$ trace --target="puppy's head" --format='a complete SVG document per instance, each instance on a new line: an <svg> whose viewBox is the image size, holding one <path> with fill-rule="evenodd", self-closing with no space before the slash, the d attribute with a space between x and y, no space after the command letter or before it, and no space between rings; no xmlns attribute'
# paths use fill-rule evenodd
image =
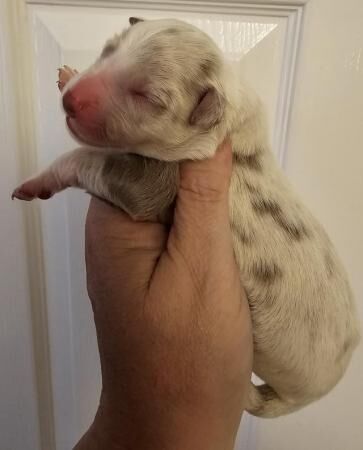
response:
<svg viewBox="0 0 363 450"><path fill-rule="evenodd" d="M144 154L168 160L185 158L180 149L196 137L205 135L216 128L223 118L225 109L225 97L220 80L223 67L223 56L213 41L198 28L177 20L142 20L130 18L130 27L107 42L99 58L90 69L72 79L66 87L63 97L63 103L67 118L67 124L73 135L82 142L97 146L124 148Z"/></svg>

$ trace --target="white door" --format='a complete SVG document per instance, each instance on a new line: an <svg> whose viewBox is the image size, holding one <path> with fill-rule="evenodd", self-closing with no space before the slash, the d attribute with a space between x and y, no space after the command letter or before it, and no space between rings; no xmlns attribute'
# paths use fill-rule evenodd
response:
<svg viewBox="0 0 363 450"><path fill-rule="evenodd" d="M343 7L338 0L280 1L142 1L49 0L45 1L3 0L9 8L1 20L11 25L9 45L18 68L14 72L14 86L9 86L17 100L18 135L19 177L33 173L36 167L42 167L75 144L66 132L56 85L57 68L66 64L82 70L94 60L107 37L127 26L129 16L154 17L178 17L196 24L212 36L228 56L240 64L241 69L263 98L269 113L271 136L277 156L296 187L329 232L347 266L357 297L363 293L363 282L359 272L363 246L360 232L363 226L362 195L363 139L361 135L363 98L363 6L360 0L345 0ZM15 204L13 208L25 208L28 249L28 262L33 314L28 313L27 325L33 329L33 353L38 415L41 450L69 450L90 423L96 410L100 387L100 373L94 326L85 286L83 247L83 227L88 200L87 195L78 191L67 191L48 202L32 205ZM261 421L245 415L237 443L237 450L335 450L361 448L363 385L362 381L363 353L360 348L347 375L333 393L318 403L288 417L269 421ZM4 437L8 450L37 449L35 442L24 447L14 444L16 421L15 416L4 419Z"/></svg>

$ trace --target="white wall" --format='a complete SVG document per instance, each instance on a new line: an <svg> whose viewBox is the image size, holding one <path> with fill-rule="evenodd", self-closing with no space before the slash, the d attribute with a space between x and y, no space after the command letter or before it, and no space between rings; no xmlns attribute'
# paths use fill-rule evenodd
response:
<svg viewBox="0 0 363 450"><path fill-rule="evenodd" d="M307 6L296 88L296 92L287 153L286 170L292 181L316 215L325 226L337 247L349 273L359 306L361 317L363 312L363 201L363 132L363 2L359 0L310 0ZM346 376L333 392L315 404L286 418L259 421L257 450L361 450L363 446L363 348L361 344L354 357L353 362Z"/></svg>

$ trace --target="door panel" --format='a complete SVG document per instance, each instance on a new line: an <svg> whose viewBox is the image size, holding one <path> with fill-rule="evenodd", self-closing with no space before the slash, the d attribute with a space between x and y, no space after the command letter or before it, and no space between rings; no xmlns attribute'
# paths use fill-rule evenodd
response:
<svg viewBox="0 0 363 450"><path fill-rule="evenodd" d="M57 449L68 449L92 421L97 405L100 388L100 372L95 333L91 310L86 291L84 265L83 230L88 198L83 192L68 191L41 205L41 212L44 240L49 328L51 348L51 360L53 379ZM77 145L67 133L56 87L56 69L65 63L81 70L91 64L98 54L107 38L128 26L128 17L136 13L122 8L106 8L43 6L32 6L29 10L31 17L37 86L38 162L43 167L64 151L72 149ZM282 84L282 80L292 81L294 66L290 45L286 45L287 38L294 39L299 27L291 27L291 19L295 19L296 11L279 15L257 10L241 9L238 14L210 14L191 12L186 8L185 12L152 11L145 9L136 12L140 17L178 17L197 25L211 35L228 57L241 67L241 72L263 96L270 118L271 130L278 156L281 160L284 143L284 127L288 118L289 83ZM239 448L250 446L252 425L251 420L246 418Z"/></svg>

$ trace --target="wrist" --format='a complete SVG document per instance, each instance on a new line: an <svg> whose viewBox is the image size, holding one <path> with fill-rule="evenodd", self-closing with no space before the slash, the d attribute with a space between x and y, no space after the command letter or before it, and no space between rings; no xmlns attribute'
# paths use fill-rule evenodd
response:
<svg viewBox="0 0 363 450"><path fill-rule="evenodd" d="M133 420L131 424L129 418L123 419L120 415L110 412L98 412L93 424L73 450L127 450L206 450L233 450L239 422L235 420L234 423L227 423L224 417L216 418L207 413L203 414L180 413L176 414L168 413L163 417L152 416L141 421Z"/></svg>

